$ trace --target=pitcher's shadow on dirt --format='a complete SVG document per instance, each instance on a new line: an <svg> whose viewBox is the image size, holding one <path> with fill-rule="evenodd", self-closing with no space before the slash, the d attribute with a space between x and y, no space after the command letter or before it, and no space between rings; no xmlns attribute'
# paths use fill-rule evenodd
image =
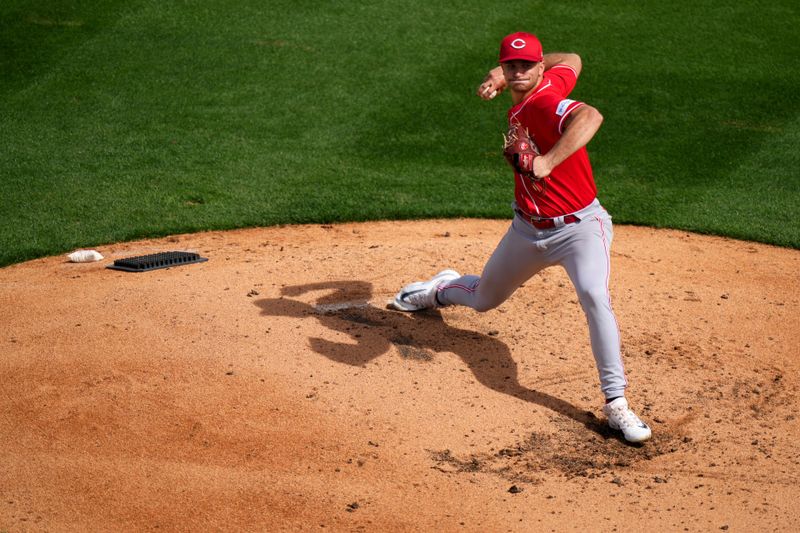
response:
<svg viewBox="0 0 800 533"><path fill-rule="evenodd" d="M494 337L453 327L445 323L438 312L406 313L380 308L367 304L372 296L372 284L364 281L336 281L283 287L281 291L282 298L260 299L255 302L265 316L283 316L299 318L314 318L330 330L347 334L353 343L339 343L313 337L308 340L314 351L334 361L355 366L362 366L390 351L393 346L397 347L403 357L424 361L432 359L430 352L452 352L459 356L470 369L479 383L491 389L544 407L576 421L606 438L617 438L614 434L590 412L579 409L570 403L549 394L524 387L519 383L517 366L507 345ZM315 306L291 298L317 291L331 291L317 299Z"/></svg>

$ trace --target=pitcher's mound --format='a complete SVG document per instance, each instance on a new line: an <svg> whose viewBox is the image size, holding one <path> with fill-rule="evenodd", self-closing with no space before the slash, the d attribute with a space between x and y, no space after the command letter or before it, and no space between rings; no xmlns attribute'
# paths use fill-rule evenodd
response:
<svg viewBox="0 0 800 533"><path fill-rule="evenodd" d="M529 281L502 306L483 315L462 307L410 315L386 309L386 303L401 286L447 268L477 274L507 228L508 221L449 220L287 227L190 235L102 247L103 263L73 264L58 256L0 269L0 457L0 530L464 530L468 531L799 530L800 429L797 421L800 332L800 251L683 233L617 225L613 244L611 292L621 332L631 406L653 427L654 439L642 446L629 446L605 426L586 322L565 272L551 268ZM197 252L209 262L133 274L104 268L116 259L174 250Z"/></svg>

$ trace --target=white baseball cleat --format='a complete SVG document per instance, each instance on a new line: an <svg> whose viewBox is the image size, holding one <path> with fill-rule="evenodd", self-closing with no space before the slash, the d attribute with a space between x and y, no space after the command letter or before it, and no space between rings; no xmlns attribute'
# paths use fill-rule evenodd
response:
<svg viewBox="0 0 800 533"><path fill-rule="evenodd" d="M603 406L603 411L607 418L609 426L613 429L622 431L626 440L630 442L637 443L643 442L651 438L652 434L651 430L629 407L627 401L624 397L620 397Z"/></svg>
<svg viewBox="0 0 800 533"><path fill-rule="evenodd" d="M444 283L462 277L459 273L453 270L445 270L440 272L430 280L410 283L402 288L395 297L391 305L398 310L410 312L418 311L426 309L434 309L440 307L436 299L437 288Z"/></svg>

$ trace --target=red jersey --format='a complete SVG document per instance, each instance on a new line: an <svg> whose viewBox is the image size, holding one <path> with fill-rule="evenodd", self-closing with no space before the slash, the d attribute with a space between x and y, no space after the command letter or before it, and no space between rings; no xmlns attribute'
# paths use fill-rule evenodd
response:
<svg viewBox="0 0 800 533"><path fill-rule="evenodd" d="M582 147L553 169L549 177L545 179L541 193L532 186L530 179L515 173L515 199L518 207L530 215L546 218L553 218L580 210L593 201L597 191L586 148ZM584 103L567 99L577 81L577 74L570 66L558 65L546 71L540 84L526 99L508 110L509 124L519 122L526 128L542 154L549 152L563 134L563 125L567 116Z"/></svg>

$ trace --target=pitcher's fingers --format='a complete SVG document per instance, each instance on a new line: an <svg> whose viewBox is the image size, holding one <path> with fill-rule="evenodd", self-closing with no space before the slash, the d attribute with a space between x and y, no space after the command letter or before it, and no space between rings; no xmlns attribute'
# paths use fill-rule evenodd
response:
<svg viewBox="0 0 800 533"><path fill-rule="evenodd" d="M494 90L493 85L490 81L481 85L479 89L479 96L484 99L487 100L494 98L496 95L496 90Z"/></svg>

